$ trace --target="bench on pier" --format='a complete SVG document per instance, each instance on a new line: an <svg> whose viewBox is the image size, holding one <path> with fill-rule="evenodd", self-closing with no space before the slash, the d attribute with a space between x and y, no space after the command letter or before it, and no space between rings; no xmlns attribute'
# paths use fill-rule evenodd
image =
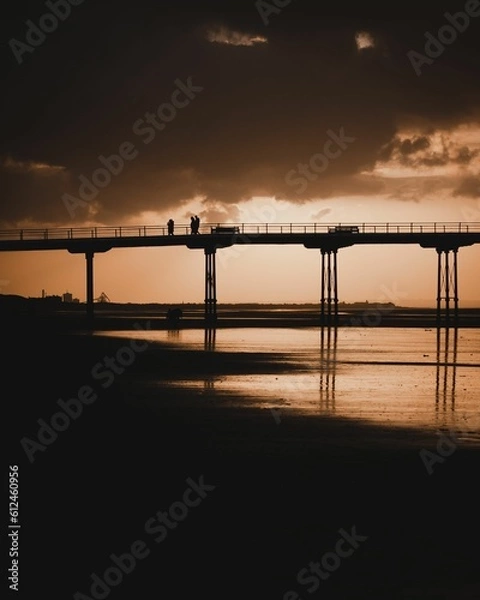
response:
<svg viewBox="0 0 480 600"><path fill-rule="evenodd" d="M237 226L219 226L215 227L211 227L211 233L213 234L220 233L233 235L231 234L236 234L240 233L240 228Z"/></svg>
<svg viewBox="0 0 480 600"><path fill-rule="evenodd" d="M337 227L329 228L328 232L331 233L359 233L359 227L357 226L335 226Z"/></svg>

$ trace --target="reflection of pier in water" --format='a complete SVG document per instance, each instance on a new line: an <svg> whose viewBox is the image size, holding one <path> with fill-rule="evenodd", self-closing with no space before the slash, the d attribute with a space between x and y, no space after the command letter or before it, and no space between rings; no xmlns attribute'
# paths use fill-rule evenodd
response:
<svg viewBox="0 0 480 600"><path fill-rule="evenodd" d="M453 414L455 410L456 379L457 375L458 328L448 329L437 328L436 378L435 407L437 419L442 412L445 418L449 410Z"/></svg>
<svg viewBox="0 0 480 600"><path fill-rule="evenodd" d="M335 412L335 396L336 374L337 349L338 331L338 327L322 327L320 331L320 412Z"/></svg>
<svg viewBox="0 0 480 600"><path fill-rule="evenodd" d="M205 375L204 384L204 391L214 391L215 382L218 378L214 373L215 350L216 342L216 328L205 328L204 335L204 348L205 352L210 354L208 362L208 369Z"/></svg>

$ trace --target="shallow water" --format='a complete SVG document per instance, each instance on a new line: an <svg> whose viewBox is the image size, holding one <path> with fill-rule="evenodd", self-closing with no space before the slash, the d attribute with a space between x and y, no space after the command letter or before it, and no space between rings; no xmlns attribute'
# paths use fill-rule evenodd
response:
<svg viewBox="0 0 480 600"><path fill-rule="evenodd" d="M445 330L385 328L345 328L336 329L300 328L228 328L209 331L195 329L187 330L135 332L130 331L98 332L102 336L145 340L176 352L196 350L214 353L221 364L222 353L238 353L243 356L254 355L271 356L272 362L280 356L292 367L281 372L248 372L232 374L214 373L157 379L158 387L180 390L195 403L206 398L229 397L229 406L268 409L275 415L317 415L354 420L377 426L424 430L453 429L462 444L480 446L480 329Z"/></svg>

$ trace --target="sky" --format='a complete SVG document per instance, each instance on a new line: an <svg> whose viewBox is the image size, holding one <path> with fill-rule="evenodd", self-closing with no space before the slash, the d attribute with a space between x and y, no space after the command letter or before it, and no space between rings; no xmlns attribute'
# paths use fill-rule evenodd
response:
<svg viewBox="0 0 480 600"><path fill-rule="evenodd" d="M165 224L169 218L186 225L194 213L205 223L343 223L476 222L480 225L480 81L479 76L480 2L361 2L353 6L315 0L277 0L273 2L148 1L95 3L91 0L53 0L49 2L20 1L7 7L0 26L2 78L0 156L0 229ZM218 302L314 302L319 299L320 252L297 246L250 246L218 251ZM179 248L115 250L95 258L95 295L105 292L113 302L203 302L204 258L202 252ZM396 289L400 305L434 305L436 294L436 252L413 246L357 246L339 251L339 300L379 302ZM0 293L36 296L69 292L85 300L85 258L61 251L0 254ZM461 306L480 306L480 245L459 251L459 278Z"/></svg>

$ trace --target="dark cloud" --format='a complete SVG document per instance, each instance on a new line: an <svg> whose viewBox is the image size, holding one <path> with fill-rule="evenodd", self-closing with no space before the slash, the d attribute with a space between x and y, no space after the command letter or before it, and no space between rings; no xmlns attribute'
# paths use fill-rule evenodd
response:
<svg viewBox="0 0 480 600"><path fill-rule="evenodd" d="M425 136L419 136L411 139L407 138L402 140L400 137L396 137L381 149L378 155L379 160L386 162L393 158L395 154L399 154L402 158L407 157L420 151L428 149L430 146L430 140Z"/></svg>
<svg viewBox="0 0 480 600"><path fill-rule="evenodd" d="M475 158L479 155L479 150L472 150L466 146L462 146L460 149L459 147L456 157L454 157L453 161L461 165L466 165L470 164L473 160Z"/></svg>
<svg viewBox="0 0 480 600"><path fill-rule="evenodd" d="M453 194L456 198L460 196L470 198L480 198L480 177L465 177L458 186L453 192Z"/></svg>
<svg viewBox="0 0 480 600"><path fill-rule="evenodd" d="M407 155L413 154L422 150L426 150L430 145L430 141L425 137L419 137L412 140L408 139L401 142L400 150L402 154Z"/></svg>
<svg viewBox="0 0 480 600"><path fill-rule="evenodd" d="M291 2L265 26L253 2L152 2L137 0L134 6L130 3L84 3L19 66L12 55L4 71L0 152L21 161L65 166L61 174L40 180L37 174L0 170L0 184L4 192L0 220L7 224L27 220L66 223L93 217L91 211L79 208L73 219L61 199L64 193L78 196L81 174L88 178L101 166L98 156L115 154L124 142L132 142L139 154L91 201L98 221L112 223L150 210L173 210L197 195L206 198L205 211L232 212L230 207L255 195L269 195L302 203L314 198L330 198L338 194L381 193L383 184L362 179L359 175L398 150L407 162L424 165L452 161L467 165L476 154L467 147L419 156L428 150L428 135L393 144L400 123L419 119L435 129L475 120L474 112L479 103L478 47L473 25L418 78L406 55L411 48L422 52L425 32L443 24L443 12L454 10L445 1L429 7L408 1L383 8L373 1L346 8L307 0ZM195 85L204 89L148 144L132 130L135 123L171 99L177 79L186 82L190 76ZM286 181L286 175L325 150L329 130L339 133L342 127L354 141L300 192ZM45 6L23 2L1 25L3 40L24 36L26 19L37 19ZM356 41L359 31L370 35L376 46L359 52ZM234 40L235 44L208 42L207 31L223 32L223 41ZM239 41L266 37L269 41L251 46L235 45Z"/></svg>
<svg viewBox="0 0 480 600"><path fill-rule="evenodd" d="M203 210L199 211L199 216L202 221L213 223L218 222L220 223L225 222L239 222L240 218L240 212L237 205L226 205L213 201L205 201ZM185 220L188 220L192 213L185 213L184 216Z"/></svg>
<svg viewBox="0 0 480 600"><path fill-rule="evenodd" d="M312 219L316 222L320 221L325 218L332 212L332 208L325 208L316 213L311 216Z"/></svg>
<svg viewBox="0 0 480 600"><path fill-rule="evenodd" d="M415 168L422 167L439 167L451 164L466 166L470 164L478 155L479 151L468 147L448 140L445 133L434 132L429 135L401 139L398 135L390 142L380 149L378 156L378 161L382 163L387 163L390 161L397 161L400 166ZM434 136L440 137L440 142L441 150L434 150Z"/></svg>

